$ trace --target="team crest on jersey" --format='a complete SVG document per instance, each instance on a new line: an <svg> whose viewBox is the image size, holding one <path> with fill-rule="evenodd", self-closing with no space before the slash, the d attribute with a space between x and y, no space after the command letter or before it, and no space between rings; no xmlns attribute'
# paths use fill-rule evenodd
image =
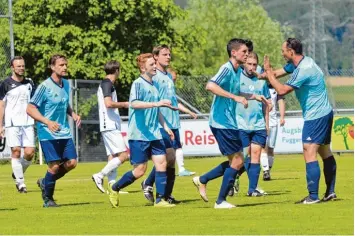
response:
<svg viewBox="0 0 355 236"><path fill-rule="evenodd" d="M253 85L249 85L249 87L248 87L250 91L254 91L255 87Z"/></svg>

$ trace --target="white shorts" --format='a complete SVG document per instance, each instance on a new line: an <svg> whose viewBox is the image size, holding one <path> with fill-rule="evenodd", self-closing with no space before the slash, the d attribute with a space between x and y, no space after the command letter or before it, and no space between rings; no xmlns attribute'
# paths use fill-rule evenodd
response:
<svg viewBox="0 0 355 236"><path fill-rule="evenodd" d="M27 126L11 127L6 127L5 129L6 145L10 147L35 147L34 134L34 127L31 125Z"/></svg>
<svg viewBox="0 0 355 236"><path fill-rule="evenodd" d="M121 131L117 130L111 130L109 131L105 131L101 132L105 147L107 155L112 155L117 154L122 152L127 151L127 148L123 137Z"/></svg>
<svg viewBox="0 0 355 236"><path fill-rule="evenodd" d="M267 141L266 142L268 147L273 148L275 148L276 140L277 136L277 132L278 128L277 126L273 126L269 128L269 134L267 138Z"/></svg>

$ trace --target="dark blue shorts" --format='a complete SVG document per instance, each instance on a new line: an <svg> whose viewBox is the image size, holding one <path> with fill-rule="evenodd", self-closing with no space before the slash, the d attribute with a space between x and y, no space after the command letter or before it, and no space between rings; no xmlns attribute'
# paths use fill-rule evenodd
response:
<svg viewBox="0 0 355 236"><path fill-rule="evenodd" d="M174 134L175 139L173 140L171 140L169 134L162 128L160 129L164 142L165 146L168 150L168 148L178 149L182 147L180 140L180 138L179 129L171 129Z"/></svg>
<svg viewBox="0 0 355 236"><path fill-rule="evenodd" d="M132 165L136 165L141 164L146 162L150 159L152 155L165 155L166 153L166 148L162 139L158 140L149 141L135 140L129 140L130 156L130 161Z"/></svg>
<svg viewBox="0 0 355 236"><path fill-rule="evenodd" d="M239 130L240 137L242 144L244 148L250 146L251 142L252 143L259 145L264 148L266 144L267 135L267 131L265 130L257 130L253 131L245 130Z"/></svg>
<svg viewBox="0 0 355 236"><path fill-rule="evenodd" d="M64 162L65 161L78 158L77 157L77 155L74 143L72 139L60 139L56 140L52 140L40 141L41 146L44 156L45 160L47 164L51 162L58 161Z"/></svg>
<svg viewBox="0 0 355 236"><path fill-rule="evenodd" d="M220 129L210 126L210 128L217 141L220 150L222 154L226 156L242 151L242 144L239 136L239 132L238 130L228 129Z"/></svg>
<svg viewBox="0 0 355 236"><path fill-rule="evenodd" d="M332 111L327 115L322 117L314 120L305 121L304 124L302 132L302 142L305 143L313 143L321 145L325 145L330 144L331 140L332 127L333 123L333 111Z"/></svg>

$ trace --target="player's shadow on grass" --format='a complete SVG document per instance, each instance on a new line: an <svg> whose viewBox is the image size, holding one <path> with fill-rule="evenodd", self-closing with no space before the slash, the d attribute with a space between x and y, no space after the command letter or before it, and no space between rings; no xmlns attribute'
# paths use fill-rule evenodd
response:
<svg viewBox="0 0 355 236"><path fill-rule="evenodd" d="M177 204L182 204L186 203L193 202L201 201L201 198L198 198L194 199L189 199L179 200L181 202Z"/></svg>
<svg viewBox="0 0 355 236"><path fill-rule="evenodd" d="M96 204L104 204L104 202L81 202L77 203L71 203L63 204L59 204L60 207L75 206L87 205Z"/></svg>
<svg viewBox="0 0 355 236"><path fill-rule="evenodd" d="M272 178L271 182L272 181L285 180L296 180L301 178L298 177L295 177L291 178Z"/></svg>
<svg viewBox="0 0 355 236"><path fill-rule="evenodd" d="M39 189L35 189L37 190L29 190L26 192L31 193L39 193L42 191ZM55 189L56 192L60 191L59 192L64 190L60 189Z"/></svg>
<svg viewBox="0 0 355 236"><path fill-rule="evenodd" d="M287 190L283 191L267 191L267 195L265 196L272 196L283 195L291 193L291 191Z"/></svg>
<svg viewBox="0 0 355 236"><path fill-rule="evenodd" d="M13 211L17 210L17 208L0 208L0 211Z"/></svg>
<svg viewBox="0 0 355 236"><path fill-rule="evenodd" d="M249 207L262 205L277 204L288 202L290 201L280 201L278 202L267 202L255 203L239 204L235 205L238 207L236 208L241 207Z"/></svg>

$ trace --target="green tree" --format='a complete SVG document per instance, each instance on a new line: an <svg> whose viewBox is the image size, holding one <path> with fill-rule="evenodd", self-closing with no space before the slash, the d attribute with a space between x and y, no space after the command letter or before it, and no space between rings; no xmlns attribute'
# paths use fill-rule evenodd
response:
<svg viewBox="0 0 355 236"><path fill-rule="evenodd" d="M27 73L36 80L43 80L48 74L45 69L51 54L58 52L64 53L69 58L70 77L79 79L99 79L104 77L103 66L108 59L118 59L122 65L122 71L120 80L119 97L127 99L131 82L138 76L138 70L135 65L135 57L142 52L151 52L153 46L159 43L167 43L177 48L184 47L185 42L170 25L171 19L183 17L184 11L170 0L143 0L139 1L129 0L63 0L57 1L35 0L17 0L14 5L15 23L15 43L16 53L24 56L26 61Z"/></svg>
<svg viewBox="0 0 355 236"><path fill-rule="evenodd" d="M259 3L255 0L225 0L221 1L209 0L187 0L188 5L186 6L187 16L177 19L172 22L173 27L190 42L195 42L187 46L191 53L186 53L174 50L173 53L174 58L173 63L181 75L190 75L183 78L177 89L178 94L203 113L208 113L210 109L210 105L212 101L212 95L205 92L205 86L210 77L216 73L221 65L225 63L228 59L226 48L227 42L233 38L247 38L252 40L254 44L254 50L259 54L259 63L263 63L263 55L268 54L272 60L273 66L278 67L284 62L281 56L280 49L284 39L283 32L289 28L281 28L279 24L268 17L267 13Z"/></svg>
<svg viewBox="0 0 355 236"><path fill-rule="evenodd" d="M211 75L215 74L220 66L228 60L228 56L226 50L226 44L232 38L250 38L254 43L254 49L259 55L262 63L262 58L264 54L268 54L272 61L273 65L280 66L283 61L280 52L281 45L284 39L281 27L278 22L272 20L257 0L227 0L223 1L207 0L189 0L187 8L188 16L184 18L176 19L172 24L175 29L182 35L189 37L198 38L199 43L195 45L191 45L191 53L184 56L180 55L176 57L174 62L177 67L181 69L180 73L195 75Z"/></svg>
<svg viewBox="0 0 355 236"><path fill-rule="evenodd" d="M336 135L340 135L344 138L343 139L345 146L346 150L349 150L349 147L347 141L348 134L349 128L350 127L354 125L351 119L347 117L343 117L338 119L334 121L334 126L333 128Z"/></svg>

